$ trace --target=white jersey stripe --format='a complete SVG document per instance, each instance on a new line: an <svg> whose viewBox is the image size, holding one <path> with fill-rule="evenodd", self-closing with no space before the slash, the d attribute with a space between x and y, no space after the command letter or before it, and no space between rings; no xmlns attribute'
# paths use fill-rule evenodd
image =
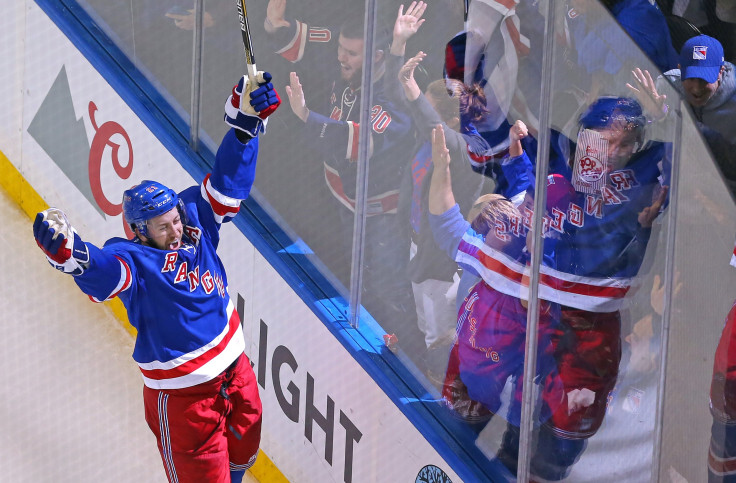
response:
<svg viewBox="0 0 736 483"><path fill-rule="evenodd" d="M225 218L233 217L239 210L241 200L224 195L215 189L212 185L210 179L210 175L207 175L201 186L202 196L208 202L212 208L218 223L222 223Z"/></svg>
<svg viewBox="0 0 736 483"><path fill-rule="evenodd" d="M209 343L202 347L171 360L163 362L159 361L154 361L147 363L139 363L139 368L146 370L167 370L175 368L201 355L219 344L219 343L228 333L230 328L229 323L218 336ZM227 311L226 312L228 321L231 317L234 310L234 305L231 299L228 299Z"/></svg>
<svg viewBox="0 0 736 483"><path fill-rule="evenodd" d="M121 271L120 280L116 286L106 298L101 300L90 295L89 297L93 302L100 303L111 300L118 296L122 292L128 289L132 284L132 277L130 268L126 262L120 257L116 256L121 265Z"/></svg>
<svg viewBox="0 0 736 483"><path fill-rule="evenodd" d="M539 295L542 299L564 305L594 312L610 312L622 308L625 296L631 286L631 278L594 278L566 273L542 265L540 269L540 286ZM492 287L502 293L524 299L528 299L528 284L527 267L485 244L482 239L468 235L464 235L458 248L456 261L472 268Z"/></svg>

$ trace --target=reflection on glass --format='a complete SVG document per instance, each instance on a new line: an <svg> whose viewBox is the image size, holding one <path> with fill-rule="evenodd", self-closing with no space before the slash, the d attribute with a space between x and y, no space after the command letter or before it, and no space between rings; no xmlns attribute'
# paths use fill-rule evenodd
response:
<svg viewBox="0 0 736 483"><path fill-rule="evenodd" d="M622 355L622 308L632 301L627 296L636 282L646 254L652 226L666 202L670 160L664 143L645 138L648 121L639 102L627 97L637 93L626 85L635 66L657 72L639 50L627 46L628 36L593 2L572 2L558 18L563 34L555 37L557 58L565 61L551 74L555 84L552 114L551 155L548 161L547 202L542 238L544 245L541 273L537 374L542 389L535 417L536 432L532 448L531 479L558 481L568 476L583 452L589 439L596 434L612 404ZM530 125L531 136L523 140L527 168L514 171L513 155L499 163L503 169L493 174L507 197L514 200L514 187L526 169L528 181L536 171L538 128L533 105L522 101L537 98L534 84L515 80L520 73L540 72L534 56L523 49L525 37L513 33L525 18L534 19L536 12L520 9L515 23L511 4L500 2L476 2L477 8L471 7L470 25L478 26L467 38L466 63L484 62L485 79L501 74L501 78L486 84L486 96L501 112L500 120L483 127L493 132L517 115ZM509 275L524 272L497 253L484 259L485 268L504 282L483 280L495 291L509 282ZM510 417L497 457L515 474L514 426L519 417ZM651 38L663 39L662 66L672 67L672 46L662 17L653 25ZM515 38L517 47L497 61L502 38ZM611 7L611 13L621 20L634 13L620 5ZM513 359L509 352L497 351L496 369ZM458 372L470 395L470 375L463 375L462 364ZM503 330L492 331L498 348ZM577 477L592 478L596 471L586 475L587 465ZM494 413L498 402L483 406ZM495 48L488 49L498 31ZM463 336L463 327L458 323L458 336ZM522 284L517 293L526 296ZM534 28L529 43L534 46ZM482 25L493 27L484 33ZM638 325L636 334L646 331ZM518 328L524 335L525 323ZM511 18L497 17L499 12ZM513 403L508 414L513 416Z"/></svg>
<svg viewBox="0 0 736 483"><path fill-rule="evenodd" d="M647 121L639 104L633 98L603 97L593 102L580 118L580 128L576 141L558 137L555 144L559 149L550 160L550 170L570 180L576 192L567 210L555 212L549 227L560 232L561 236L555 247L555 267L542 267L540 298L557 301L562 305L560 323L552 338L561 386L549 395L545 384L544 400L560 402L549 421L540 428L537 447L532 460L532 473L545 479L558 480L566 476L584 449L586 442L600 427L607 410L609 395L616 385L621 357L621 308L644 259L653 221L658 216L667 196L669 165L663 142L644 143L644 131Z"/></svg>
<svg viewBox="0 0 736 483"><path fill-rule="evenodd" d="M473 443L480 447L489 436L495 446L487 454L508 466L508 479L516 471L527 312L529 232L537 159L539 89L544 19L536 3L473 1L466 31L458 15L456 27L440 40L422 35L439 12L420 1L378 13L372 89L373 120L368 129L358 125L363 38L361 20L333 14L335 27L318 28L290 14L289 3L270 1L265 24L273 51L290 61L285 89L293 116L283 118L294 144L271 147L280 154L292 152L303 183L293 191L283 188L292 181L280 171L279 184L290 211L306 213L289 220L311 248L345 284L349 278L349 254L353 222L357 143L360 133L371 135L366 228L366 263L362 270L365 307L386 331L398 335L398 345L428 378L429 389L441 392L450 415L467 423ZM558 36L559 49L565 56L554 81L566 87L544 102L554 102L552 148L549 172L544 230L544 254L536 372L539 389L533 471L538 478L565 478L601 424L618 377L622 353L620 305L643 263L652 225L668 195L658 179L668 168L663 143L650 143L643 132L647 121L627 84L635 66L656 72L637 50L609 48L629 41L610 18L588 12L565 18L565 22L586 22L573 37ZM450 160L447 179L453 202L434 213L430 186L440 176L432 159L432 132L440 127ZM583 33L604 34L603 26L615 33L603 47L588 41ZM469 213L475 200L486 226ZM485 109L467 109L478 100L485 102ZM632 332L646 338L646 323ZM449 230L438 234L436 224Z"/></svg>
<svg viewBox="0 0 736 483"><path fill-rule="evenodd" d="M531 227L534 187L530 161L522 149L521 140L529 134L522 121L517 121L511 129L509 155L504 164L511 190L516 192L516 203L500 194L484 195L476 201L469 222L463 219L453 193L450 156L439 128L434 133L434 168L429 198L430 221L436 240L458 263L463 270L461 286L472 286L459 308L456 333L442 392L445 403L453 415L467 422L477 432L482 431L494 415L500 414L508 423L496 456L511 470L515 471L518 455L527 314L526 292L528 284L529 242L528 234ZM540 311L537 369L538 380L548 379L548 388L558 388L550 336L559 319L558 303L543 302ZM568 205L574 192L570 184L562 176L549 177L555 195L549 195L547 209L552 211ZM508 384L511 388L508 407L501 413L503 392ZM556 404L553 400L552 405L542 408L539 418L545 422ZM550 232L547 236L557 238Z"/></svg>

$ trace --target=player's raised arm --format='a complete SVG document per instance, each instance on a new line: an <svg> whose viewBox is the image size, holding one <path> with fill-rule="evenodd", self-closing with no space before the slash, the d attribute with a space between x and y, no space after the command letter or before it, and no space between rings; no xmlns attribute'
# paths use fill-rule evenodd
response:
<svg viewBox="0 0 736 483"><path fill-rule="evenodd" d="M521 140L527 137L529 133L527 126L521 120L517 120L511 128L509 134L510 139L509 154L503 161L501 165L502 173L508 184L508 188L504 192L505 196L511 200L518 207L523 201L527 190L534 189L534 167L522 146Z"/></svg>
<svg viewBox="0 0 736 483"><path fill-rule="evenodd" d="M450 169L450 154L445 141L444 130L440 124L432 131L432 153L433 171L430 186L428 206L430 214L439 215L453 207L456 203L452 189Z"/></svg>
<svg viewBox="0 0 736 483"><path fill-rule="evenodd" d="M268 117L279 107L281 100L271 81L272 77L269 72L258 71L257 76L257 84L253 86L247 76L242 77L232 91L225 105L225 122L240 133L237 137L245 144L251 138L255 137L261 132L265 132Z"/></svg>
<svg viewBox="0 0 736 483"><path fill-rule="evenodd" d="M272 77L268 72L259 71L257 74L258 84L252 86L247 76L242 77L229 96L225 105L225 122L233 128L225 136L218 149L212 173L205 180L203 184L211 205L218 216L225 216L229 205L239 205L240 200L246 199L254 182L258 149L257 136L265 131L268 118L280 105L281 99L271 83Z"/></svg>

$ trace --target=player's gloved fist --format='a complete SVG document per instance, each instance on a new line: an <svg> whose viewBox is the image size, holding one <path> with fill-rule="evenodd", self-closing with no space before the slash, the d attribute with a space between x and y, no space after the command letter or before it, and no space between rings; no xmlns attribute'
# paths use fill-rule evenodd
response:
<svg viewBox="0 0 736 483"><path fill-rule="evenodd" d="M260 132L264 132L268 117L277 109L281 102L280 98L271 81L272 77L268 72L259 71L257 75L258 85L252 85L247 76L244 76L234 88L225 105L225 120L227 124L246 133L253 138Z"/></svg>
<svg viewBox="0 0 736 483"><path fill-rule="evenodd" d="M50 208L37 214L33 226L34 237L38 245L44 252L50 264L55 268L65 273L73 275L81 275L89 265L89 249L68 222L65 215L60 209Z"/></svg>
<svg viewBox="0 0 736 483"><path fill-rule="evenodd" d="M255 115L265 120L269 116L279 107L281 100L271 81L273 76L267 72L259 71L256 76L258 85L252 86L247 76L243 77L236 88L245 83L245 93L249 94L250 100L246 103L241 103L241 110L248 114Z"/></svg>

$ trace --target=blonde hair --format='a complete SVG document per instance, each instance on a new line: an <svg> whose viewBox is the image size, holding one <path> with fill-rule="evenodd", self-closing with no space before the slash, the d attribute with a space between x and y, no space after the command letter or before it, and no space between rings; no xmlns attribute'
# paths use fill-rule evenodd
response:
<svg viewBox="0 0 736 483"><path fill-rule="evenodd" d="M520 212L511 201L499 194L487 194L477 198L469 211L467 219L475 232L486 235L494 229L498 220L506 224L514 217L520 217Z"/></svg>

